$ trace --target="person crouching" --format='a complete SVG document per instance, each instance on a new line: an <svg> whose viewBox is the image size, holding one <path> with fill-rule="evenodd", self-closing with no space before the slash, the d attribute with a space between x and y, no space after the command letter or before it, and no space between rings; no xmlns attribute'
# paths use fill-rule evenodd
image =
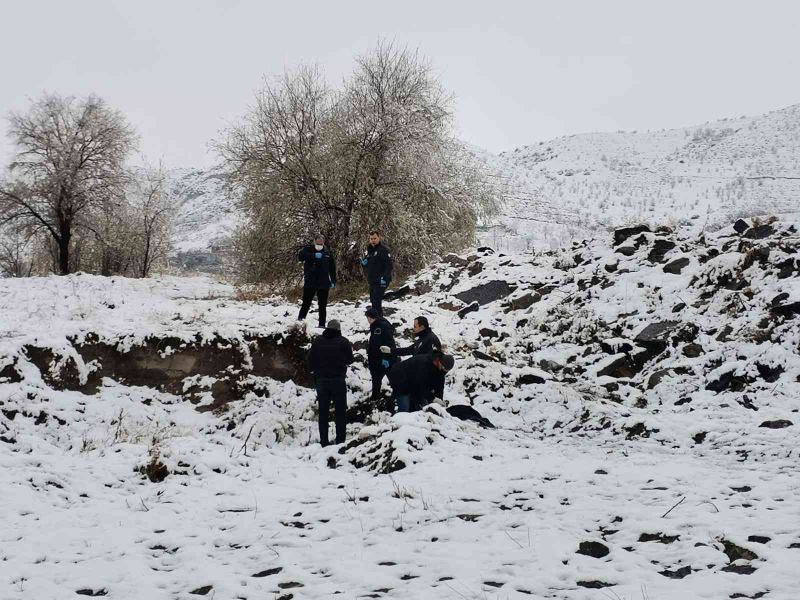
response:
<svg viewBox="0 0 800 600"><path fill-rule="evenodd" d="M443 400L446 373L452 370L455 358L440 351L434 351L426 355L416 355L393 366L388 375L393 392L398 412L411 412L420 410L436 398Z"/></svg>

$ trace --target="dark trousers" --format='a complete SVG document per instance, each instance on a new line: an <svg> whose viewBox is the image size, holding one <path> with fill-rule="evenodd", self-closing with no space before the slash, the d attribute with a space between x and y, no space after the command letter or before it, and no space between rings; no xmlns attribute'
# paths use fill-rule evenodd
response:
<svg viewBox="0 0 800 600"><path fill-rule="evenodd" d="M383 317L382 302L385 291L386 288L382 287L378 285L374 285L370 287L370 303L373 308Z"/></svg>
<svg viewBox="0 0 800 600"><path fill-rule="evenodd" d="M419 397L411 394L395 394L394 397L395 407L397 412L415 412L420 410L429 403L426 402Z"/></svg>
<svg viewBox="0 0 800 600"><path fill-rule="evenodd" d="M370 371L372 383L371 399L374 403L378 401L381 396L382 380L386 374L386 370L382 368L370 368Z"/></svg>
<svg viewBox="0 0 800 600"><path fill-rule="evenodd" d="M334 403L336 431L336 444L344 443L346 436L346 418L347 404L346 400L347 390L344 376L336 378L316 378L316 387L319 410L319 429L321 445L325 446L329 444L329 427L330 405Z"/></svg>
<svg viewBox="0 0 800 600"><path fill-rule="evenodd" d="M315 295L318 301L319 324L324 327L326 322L326 313L329 289L319 289L311 287L303 287L303 294L302 303L298 320L304 320L308 314L310 306Z"/></svg>

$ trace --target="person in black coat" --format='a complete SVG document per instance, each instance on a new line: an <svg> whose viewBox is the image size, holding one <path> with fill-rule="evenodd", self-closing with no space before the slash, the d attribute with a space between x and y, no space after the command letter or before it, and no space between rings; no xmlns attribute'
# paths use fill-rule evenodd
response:
<svg viewBox="0 0 800 600"><path fill-rule="evenodd" d="M315 295L318 301L319 327L324 329L329 291L336 286L336 275L335 258L332 252L325 245L325 237L317 234L313 244L306 245L298 252L298 260L303 263L304 271L304 282L302 302L297 320L304 320L308 313L310 306Z"/></svg>
<svg viewBox="0 0 800 600"><path fill-rule="evenodd" d="M412 356L420 354L428 354L435 350L441 350L441 344L434 332L430 329L428 319L422 315L413 320L413 332L416 339L412 345L404 348L399 348L395 351L397 356Z"/></svg>
<svg viewBox="0 0 800 600"><path fill-rule="evenodd" d="M380 400L382 380L397 360L395 354L396 348L393 327L385 318L381 317L375 307L369 307L365 313L370 329L367 351L368 366L372 380L371 400L376 406Z"/></svg>
<svg viewBox="0 0 800 600"><path fill-rule="evenodd" d="M436 398L443 399L445 376L454 366L454 360L452 356L444 354L440 351L434 351L426 355L416 355L393 366L389 373L389 381L392 387L398 412L410 412L419 410Z"/></svg>
<svg viewBox="0 0 800 600"><path fill-rule="evenodd" d="M382 302L384 294L392 278L393 263L391 253L382 242L379 231L372 231L369 235L369 243L366 253L360 262L365 272L369 288L371 306L383 317Z"/></svg>
<svg viewBox="0 0 800 600"><path fill-rule="evenodd" d="M354 360L351 342L341 335L341 326L337 320L331 320L321 336L317 337L312 344L308 357L309 367L315 377L315 384L319 409L319 424L320 442L323 447L330 443L328 433L330 404L335 404L336 444L344 443L346 436L347 389L345 380L347 368Z"/></svg>

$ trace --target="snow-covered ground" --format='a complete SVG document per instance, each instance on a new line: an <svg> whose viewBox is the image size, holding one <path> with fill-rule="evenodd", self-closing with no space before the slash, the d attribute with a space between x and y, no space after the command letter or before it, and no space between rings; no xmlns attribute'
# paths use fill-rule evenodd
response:
<svg viewBox="0 0 800 600"><path fill-rule="evenodd" d="M386 303L402 333L416 315L424 313L457 362L446 392L447 405L470 404L496 428L456 419L438 405L410 416L374 412L349 426L347 446L319 447L313 391L291 381L279 382L256 370L227 372L250 382L247 392L211 412L187 394L106 379L94 394L42 377L27 348L43 345L81 364L84 342L101 340L125 354L154 337L200 344L246 344L255 337L287 339L295 308L275 299L244 301L235 289L203 278L148 280L78 276L0 281L0 512L0 598L60 598L89 595L117 598L530 598L663 600L797 597L800 544L800 262L797 223L784 221L699 235L691 229L621 232L617 244L602 238L555 251L515 254L486 251L446 258L411 280ZM363 306L339 301L328 309L359 348L367 340ZM363 404L370 382L361 363L348 376L351 405ZM87 373L103 365L80 364ZM199 383L187 376L184 390Z"/></svg>

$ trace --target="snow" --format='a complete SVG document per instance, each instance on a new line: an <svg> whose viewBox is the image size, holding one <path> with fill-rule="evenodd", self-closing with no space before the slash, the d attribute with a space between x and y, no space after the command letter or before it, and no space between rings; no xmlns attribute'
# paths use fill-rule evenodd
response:
<svg viewBox="0 0 800 600"><path fill-rule="evenodd" d="M195 405L182 395L105 379L95 395L50 387L22 350L39 344L80 361L79 342L92 334L125 351L149 338L214 341L283 336L297 308L278 298L241 301L233 287L205 278L134 280L83 275L0 281L0 366L17 364L22 381L0 381L0 507L0 598L72 598L77 592L115 598L462 598L659 599L755 597L788 600L797 596L796 560L800 554L800 317L778 318L770 311L777 294L786 293L784 304L800 297L800 271L781 279L775 266L798 253L797 222L775 222L772 237L747 242L771 248L770 256L748 263L749 250L729 227L700 237L691 227L644 236L647 244L629 258L616 252L607 239L593 239L556 252L470 254L467 268L448 261L436 264L405 283L425 292L386 302L402 336L414 317L424 313L456 363L445 393L445 404L470 404L497 427L488 429L452 417L438 404L411 415L377 413L349 426L347 446L319 447L313 390L252 371L245 393L217 411L197 411L213 401L214 376L188 376L178 391L199 390L208 396ZM666 348L629 377L597 377L649 323L675 322L665 337ZM362 302L335 302L328 310L362 354L367 335ZM455 295L491 281L504 281L516 289L462 317L445 306L463 306ZM655 239L670 239L692 261L676 276L646 257ZM351 406L369 395L369 375L361 361L347 375ZM164 481L152 482L139 470L156 458L170 471ZM582 542L601 542L609 552L600 559L577 553ZM715 392L706 385L731 371L742 383ZM539 300L516 310L509 301L536 290ZM737 559L725 554L730 543L755 555ZM730 290L718 282L730 276L748 286ZM761 425L777 419L792 422L781 429ZM667 375L651 386L652 376L666 369Z"/></svg>

